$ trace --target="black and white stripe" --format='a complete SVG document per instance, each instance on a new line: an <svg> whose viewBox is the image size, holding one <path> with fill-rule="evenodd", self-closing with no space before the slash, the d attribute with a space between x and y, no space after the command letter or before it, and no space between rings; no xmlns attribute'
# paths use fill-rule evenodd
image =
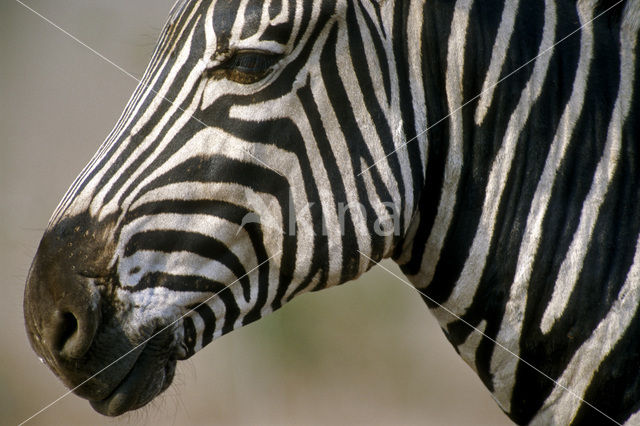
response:
<svg viewBox="0 0 640 426"><path fill-rule="evenodd" d="M640 409L640 385L636 380L638 337L638 242L640 219L638 212L638 104L634 97L639 85L636 61L640 3L626 1L593 20L616 2L508 2L502 7L462 0L438 10L440 21L453 23L447 40L446 73L437 76L431 94L427 88L428 119L431 123L452 112L447 124L431 129L429 147L443 140L440 163L427 170L427 189L420 203L420 220L410 252L401 260L405 272L419 288L464 321L433 305L434 311L447 335L462 357L476 370L503 409L518 423L561 424L586 422L599 414L580 400L587 400L622 424ZM469 322L568 389L570 393L487 339L478 337L464 322ZM496 85L501 78L533 57L531 65ZM478 94L482 94L465 108L458 107ZM438 105L437 97L448 100L446 105Z"/></svg>
<svg viewBox="0 0 640 426"><path fill-rule="evenodd" d="M197 306L176 331L182 342L180 357L190 356L215 338L270 313L300 293L339 284L359 276L384 257L394 257L414 284L438 304L427 300L451 343L481 378L505 412L517 423L557 424L582 423L600 415L580 399L588 401L620 423L640 421L640 382L636 371L640 361L640 195L638 34L640 27L640 1L557 0L505 1L284 0L252 1L180 0L174 7L149 66L116 127L65 196L49 224L52 231L78 216L89 216L90 229L100 228L112 250L107 268L113 275L115 301L131 310L129 327L134 330L159 319L170 320ZM398 233L380 233L379 225L396 219ZM529 367L513 354L542 370L571 393ZM254 82L252 75L264 63L270 70ZM510 354L494 344L493 338L514 353ZM486 334L473 333L467 322ZM244 222L252 214L260 223Z"/></svg>

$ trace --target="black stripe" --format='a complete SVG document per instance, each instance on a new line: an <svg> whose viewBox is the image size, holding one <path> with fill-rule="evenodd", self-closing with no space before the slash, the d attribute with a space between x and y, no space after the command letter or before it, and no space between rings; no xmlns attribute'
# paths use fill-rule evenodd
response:
<svg viewBox="0 0 640 426"><path fill-rule="evenodd" d="M262 19L262 9L263 7L262 3L254 2L248 2L248 3L244 12L244 23L241 34L240 39L246 39L257 33L259 29Z"/></svg>
<svg viewBox="0 0 640 426"><path fill-rule="evenodd" d="M229 0L223 3L221 2L219 7L215 7L212 19L212 25L215 30L217 43L217 51L222 52L229 50L229 42L231 31L236 20L236 16L241 2L238 0Z"/></svg>
<svg viewBox="0 0 640 426"><path fill-rule="evenodd" d="M391 87L389 63L382 41L371 19L363 5L361 0L359 0L358 4L361 14L366 24L373 43L374 50L376 54L378 62L380 66L380 73L383 80L384 89L388 102L391 103ZM354 31L350 33L350 40L357 35L355 28L358 23L356 19L355 14L350 6L348 21L352 21L348 27ZM361 59L353 55L353 48L352 50L352 58L354 61L354 67L356 67L355 63L356 59L360 59L360 63L366 63L364 56ZM357 50L361 50L365 46L357 46ZM367 70L368 67L363 68L357 67L357 69ZM376 72L379 70L369 70L369 73ZM372 88L371 92L375 92L378 88ZM377 6L376 11L380 12ZM400 77L398 81L403 81ZM383 27L380 28L384 31ZM373 4L377 5L375 2Z"/></svg>
<svg viewBox="0 0 640 426"><path fill-rule="evenodd" d="M214 314L210 307L206 304L201 304L195 307L195 311L200 315L205 325L204 329L202 333L202 348L208 344L212 341L215 330L216 323L216 319Z"/></svg>
<svg viewBox="0 0 640 426"><path fill-rule="evenodd" d="M195 354L195 348L197 333L192 319L188 316L183 319L184 336L183 339L183 343L185 347L186 354L185 359L190 357Z"/></svg>
<svg viewBox="0 0 640 426"><path fill-rule="evenodd" d="M165 213L171 213L187 215L193 215L198 214L215 216L241 226L243 218L251 212L240 206L225 201L213 200L167 200L144 204L128 212L127 216L123 222L123 226L141 217ZM250 239L259 266L258 271L257 300L251 309L242 320L246 323L254 321L260 318L260 313L266 302L268 294L268 287L269 267L268 256L264 244L264 237L260 225L255 223L245 224L245 229Z"/></svg>
<svg viewBox="0 0 640 426"><path fill-rule="evenodd" d="M533 266L525 318L523 324L523 341L528 342L521 353L524 358L543 369L553 378L559 377L572 355L589 336L606 313L608 303L601 303L608 299L607 292L612 291L615 295L621 283L608 281L615 276L607 276L616 263L610 252L606 256L609 265L601 270L602 264L587 257L573 297L578 297L582 301L573 300L568 303L565 315L546 336L541 335L539 326L543 313L553 294L553 287L579 222L585 199L591 187L596 168L603 151L619 83L619 53L616 48L618 42L603 34L596 33L594 39L594 57L585 97L583 113L575 126L575 130L562 165L556 177L543 226L539 249ZM523 418L530 418L551 391L553 385L528 368L520 366L514 391L514 413ZM611 223L598 222L590 245L595 248L606 233L612 232ZM602 85L603 81L610 86L605 89ZM581 318L580 323L576 324L576 318ZM562 52L562 44L557 52ZM608 209L604 204L603 211Z"/></svg>
<svg viewBox="0 0 640 426"><path fill-rule="evenodd" d="M222 334L225 334L233 330L235 322L240 315L240 311L230 285L210 280L200 276L184 275L174 275L161 272L152 272L144 275L138 284L132 288L127 288L128 291L135 292L150 288L162 287L175 292L193 292L212 293L211 301L219 300L225 305L225 316L223 324ZM185 327L187 324L186 320L190 317L185 317Z"/></svg>
<svg viewBox="0 0 640 426"><path fill-rule="evenodd" d="M129 118L131 123L129 127L121 130L118 140L114 142L110 149L103 156L102 160L93 166L91 175L104 169L109 161L112 160L117 150L131 133L132 129L139 123L143 116L149 109L151 104L158 96L156 93L160 90L169 73L175 64L175 58L169 59L167 63L162 69L148 71L155 77L158 72L156 83L146 97L138 100L137 104L129 104L126 109L137 107L138 111L135 115ZM147 135L158 121L161 116L170 106L170 102L163 102L150 118L149 122L130 140L126 148L115 158L114 163L104 174L96 188L103 188L112 176L119 173L122 165L140 143L144 136L139 135ZM193 20L187 23L186 18L188 14L185 15L185 21L181 21L179 25L188 25L181 39L176 40L175 43L179 46L184 44L197 20L198 14L196 13ZM91 179L87 177L78 189L78 192L82 191ZM191 65L197 58L198 52L192 51L191 60ZM170 92L166 97L171 100L173 92ZM176 52L166 52L165 55L175 55ZM173 87L177 87L177 79ZM115 190L121 188L117 184ZM158 64L163 63L160 58ZM184 65L187 69L191 67ZM204 33L200 35L204 38ZM168 43L173 41L169 39Z"/></svg>
<svg viewBox="0 0 640 426"><path fill-rule="evenodd" d="M496 155L504 142L510 115L515 109L520 99L520 95L531 75L534 67L532 63L527 69L523 70L505 82L495 90L504 93L504 97L509 97L506 103L498 104L499 98L491 105L495 111L496 121L489 121L485 124L487 130L478 132L475 125L474 110L473 104L462 110L463 118L463 164L457 191L455 211L446 237L428 294L438 303L442 303L449 298L454 286L462 271L474 239L482 212L489 175ZM514 33L521 35L513 40L509 48L508 58L522 58L515 68L536 55L542 39L542 30L544 22L544 6L542 1L529 1L527 5L531 10L524 9L516 21ZM477 78L474 72L464 78L464 99L471 99L482 90L483 78ZM468 32L465 50L491 56L491 52L476 46L476 40ZM521 51L523 45L527 46L525 52ZM473 85L469 80L477 80ZM472 27L474 19L470 19ZM494 117L488 116L488 120Z"/></svg>
<svg viewBox="0 0 640 426"><path fill-rule="evenodd" d="M245 300L250 301L250 282L245 269L239 258L222 242L210 237L197 233L168 230L154 231L141 232L134 235L126 242L124 256L128 257L139 251L154 251L168 253L184 251L196 254L203 257L220 262L228 268L238 279L242 287ZM143 279L134 289L146 288Z"/></svg>
<svg viewBox="0 0 640 426"><path fill-rule="evenodd" d="M324 129L322 119L318 111L318 107L312 94L309 82L296 92L304 108L309 121L312 132L322 158L323 164L327 174L333 197L334 206L329 208L337 207L341 203L345 205L347 204L346 194L343 181L329 140ZM352 256L358 247L350 212L344 215L345 220L344 227L342 234L342 261L341 282L345 280L344 278L353 276L357 270L357 259ZM327 225L323 216L322 220L325 230ZM331 33L335 36L337 29L334 27ZM328 46L333 46L329 41ZM328 39L332 39L332 34Z"/></svg>
<svg viewBox="0 0 640 426"><path fill-rule="evenodd" d="M269 14L270 20L274 19L281 13L282 9L282 4L283 0L276 0L272 0L269 5Z"/></svg>
<svg viewBox="0 0 640 426"><path fill-rule="evenodd" d="M452 19L454 8L454 2L439 1L425 3L423 10L422 57L423 83L427 113L427 137L429 154L426 166L425 179L425 185L421 193L419 202L420 222L413 242L410 260L402 266L403 272L409 276L416 275L420 270L427 240L434 223L442 191L446 158L449 147L449 125L447 119L435 127L434 124L447 115L448 109L446 91L446 77L445 72L447 60L447 51L440 46L446 46L450 31L450 23Z"/></svg>

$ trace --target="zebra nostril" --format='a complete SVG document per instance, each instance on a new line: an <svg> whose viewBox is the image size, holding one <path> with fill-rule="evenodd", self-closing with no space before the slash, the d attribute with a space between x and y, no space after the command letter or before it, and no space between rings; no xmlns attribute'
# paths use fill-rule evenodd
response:
<svg viewBox="0 0 640 426"><path fill-rule="evenodd" d="M78 309L76 310L56 310L53 316L53 320L51 324L49 340L51 347L60 357L70 359L78 359L85 355L93 342L95 335L97 322L90 310Z"/></svg>
<svg viewBox="0 0 640 426"><path fill-rule="evenodd" d="M56 316L55 323L56 332L54 341L52 342L56 351L61 352L69 342L74 343L73 336L78 332L78 322L74 314L70 312L62 312L58 311L55 315Z"/></svg>

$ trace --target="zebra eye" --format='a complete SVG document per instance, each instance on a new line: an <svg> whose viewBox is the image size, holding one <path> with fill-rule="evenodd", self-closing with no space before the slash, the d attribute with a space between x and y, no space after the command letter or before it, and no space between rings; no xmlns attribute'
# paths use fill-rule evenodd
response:
<svg viewBox="0 0 640 426"><path fill-rule="evenodd" d="M238 83L247 84L254 83L264 78L272 71L272 67L280 60L281 56L272 53L261 51L237 51L225 61L210 70L210 75L212 78L227 79Z"/></svg>

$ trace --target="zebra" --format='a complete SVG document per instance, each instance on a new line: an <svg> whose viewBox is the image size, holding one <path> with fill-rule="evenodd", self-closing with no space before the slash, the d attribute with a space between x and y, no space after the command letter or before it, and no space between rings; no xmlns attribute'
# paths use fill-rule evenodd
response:
<svg viewBox="0 0 640 426"><path fill-rule="evenodd" d="M478 375L503 411L518 424L640 423L640 318L640 203L638 159L639 73L636 62L640 24L640 0L424 1L375 0L267 1L177 0L146 71L117 124L55 209L34 259L25 288L24 311L28 337L34 350L63 382L102 414L113 416L144 406L171 385L177 361L189 358L213 340L274 311L299 294L338 285L358 277L385 258L392 257L421 294L456 351Z"/></svg>

